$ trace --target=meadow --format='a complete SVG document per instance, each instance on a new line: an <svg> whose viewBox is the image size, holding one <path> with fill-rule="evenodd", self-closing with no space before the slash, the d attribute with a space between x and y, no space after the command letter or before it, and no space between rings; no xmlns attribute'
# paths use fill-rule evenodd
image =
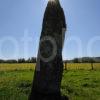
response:
<svg viewBox="0 0 100 100"><path fill-rule="evenodd" d="M68 63L67 66L67 70L64 70L62 84L61 88L62 94L63 95L67 95L70 99L71 100L100 100L100 64L98 63L93 64L94 70L91 70L91 64L87 63L81 64L83 63ZM27 64L0 64L0 100L27 100L30 92L33 78L34 72L35 64L29 63L25 63Z"/></svg>

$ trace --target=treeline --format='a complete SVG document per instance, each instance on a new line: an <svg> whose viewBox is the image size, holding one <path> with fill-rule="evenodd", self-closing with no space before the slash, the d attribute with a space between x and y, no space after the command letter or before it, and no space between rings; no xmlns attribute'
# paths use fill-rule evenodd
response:
<svg viewBox="0 0 100 100"><path fill-rule="evenodd" d="M63 62L72 63L100 63L100 57L84 57L80 58L75 58L71 60L66 60Z"/></svg>
<svg viewBox="0 0 100 100"><path fill-rule="evenodd" d="M100 57L84 57L80 58L75 58L71 60L64 60L64 62L69 63L100 63ZM34 57L32 57L28 59L27 60L23 58L17 59L19 60L12 59L8 60L4 60L0 59L0 63L36 63L36 58Z"/></svg>
<svg viewBox="0 0 100 100"><path fill-rule="evenodd" d="M19 60L12 59L8 60L4 60L0 59L0 63L36 63L36 58L34 57L32 57L28 59L27 60L23 58L17 59Z"/></svg>

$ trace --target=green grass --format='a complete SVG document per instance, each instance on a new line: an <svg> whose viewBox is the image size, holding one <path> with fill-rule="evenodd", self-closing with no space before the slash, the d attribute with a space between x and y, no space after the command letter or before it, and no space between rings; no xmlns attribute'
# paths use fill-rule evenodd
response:
<svg viewBox="0 0 100 100"><path fill-rule="evenodd" d="M61 87L62 95L66 95L69 96L70 100L100 100L100 70L79 70L71 69L73 70L64 71L63 76L62 85ZM24 65L19 64L17 67L17 64L9 65L10 68L4 67L8 65L6 65L2 64L2 69L4 69L0 71L0 100L27 100L29 95L33 78L34 71L32 67L33 66L34 68L34 65L22 64ZM16 67L13 71L12 69L12 65L14 68L14 66ZM25 66L27 67L23 67L23 69L22 70L21 66Z"/></svg>
<svg viewBox="0 0 100 100"><path fill-rule="evenodd" d="M0 72L0 100L27 100L27 98L29 94L32 81L33 71L29 71L25 70L27 71L12 71L4 72Z"/></svg>
<svg viewBox="0 0 100 100"><path fill-rule="evenodd" d="M76 71L72 71L64 72L64 74L62 83L62 87L61 89L63 94L68 95L71 100L100 100L100 71L90 71L78 70L74 70Z"/></svg>

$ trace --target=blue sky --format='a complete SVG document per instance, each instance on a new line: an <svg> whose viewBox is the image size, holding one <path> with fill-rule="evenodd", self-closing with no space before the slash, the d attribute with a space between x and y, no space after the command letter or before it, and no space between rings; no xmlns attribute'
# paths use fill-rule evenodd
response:
<svg viewBox="0 0 100 100"><path fill-rule="evenodd" d="M42 23L43 16L44 12L47 2L47 0L0 0L0 58L5 59L10 59L15 58L13 59L22 58L26 58L34 56L37 56L38 47L40 34L41 33ZM66 18L66 22L68 27L66 34L64 46L63 51L63 58L66 59L70 59L75 57L90 56L100 56L100 45L99 47L100 39L100 0L61 0L61 4L64 10Z"/></svg>

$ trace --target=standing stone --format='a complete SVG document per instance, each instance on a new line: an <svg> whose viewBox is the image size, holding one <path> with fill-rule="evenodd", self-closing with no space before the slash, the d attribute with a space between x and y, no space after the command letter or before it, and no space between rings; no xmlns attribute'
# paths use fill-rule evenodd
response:
<svg viewBox="0 0 100 100"><path fill-rule="evenodd" d="M66 27L65 18L63 10L60 4L59 0L49 0L45 11L43 22L41 35L40 40L39 49L38 54L37 63L34 76L33 84L31 92L29 99L30 100L61 100L61 94L60 90L62 77L63 69L62 52L63 45L65 33Z"/></svg>

